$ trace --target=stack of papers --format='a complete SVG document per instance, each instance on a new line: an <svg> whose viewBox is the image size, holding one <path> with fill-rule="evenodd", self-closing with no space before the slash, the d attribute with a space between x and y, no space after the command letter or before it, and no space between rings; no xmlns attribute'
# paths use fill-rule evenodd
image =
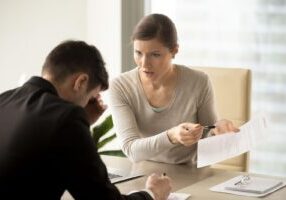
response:
<svg viewBox="0 0 286 200"><path fill-rule="evenodd" d="M209 189L212 191L229 193L238 195L247 196L261 197L273 192L286 185L286 182L284 181L274 179L257 177L252 176L249 182L248 183L240 184L241 179L242 180L243 176L237 176L227 181L215 186Z"/></svg>

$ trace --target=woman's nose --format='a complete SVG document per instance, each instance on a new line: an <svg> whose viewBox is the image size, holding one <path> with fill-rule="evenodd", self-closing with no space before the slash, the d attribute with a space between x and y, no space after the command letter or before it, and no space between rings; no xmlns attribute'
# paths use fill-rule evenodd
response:
<svg viewBox="0 0 286 200"><path fill-rule="evenodd" d="M142 56L141 65L142 67L146 68L150 67L149 59L148 56Z"/></svg>

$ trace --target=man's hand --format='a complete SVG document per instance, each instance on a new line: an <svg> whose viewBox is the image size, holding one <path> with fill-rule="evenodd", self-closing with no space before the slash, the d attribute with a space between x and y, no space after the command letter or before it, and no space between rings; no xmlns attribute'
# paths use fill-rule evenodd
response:
<svg viewBox="0 0 286 200"><path fill-rule="evenodd" d="M149 176L146 182L146 188L152 191L155 197L155 200L167 200L172 188L170 179L168 176L164 176L155 174L151 174L153 175Z"/></svg>
<svg viewBox="0 0 286 200"><path fill-rule="evenodd" d="M203 126L199 125L201 124L186 123L182 123L177 126L172 128L167 131L167 134L171 142L175 144L180 143L184 145L185 146L191 146L194 144L198 142L198 140L202 137L203 131Z"/></svg>
<svg viewBox="0 0 286 200"><path fill-rule="evenodd" d="M103 113L107 108L107 105L103 104L103 102L99 93L95 98L90 99L88 103L84 108L87 114L88 120L90 124L91 124L95 123L98 119Z"/></svg>

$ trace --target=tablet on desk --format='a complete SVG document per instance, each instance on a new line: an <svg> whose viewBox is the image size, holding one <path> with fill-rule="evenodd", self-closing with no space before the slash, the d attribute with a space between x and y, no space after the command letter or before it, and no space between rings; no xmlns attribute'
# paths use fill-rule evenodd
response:
<svg viewBox="0 0 286 200"><path fill-rule="evenodd" d="M126 170L126 171L121 169L108 167L107 168L109 178L112 183L117 183L130 180L136 178L138 178L144 176L144 174L140 173L134 173Z"/></svg>

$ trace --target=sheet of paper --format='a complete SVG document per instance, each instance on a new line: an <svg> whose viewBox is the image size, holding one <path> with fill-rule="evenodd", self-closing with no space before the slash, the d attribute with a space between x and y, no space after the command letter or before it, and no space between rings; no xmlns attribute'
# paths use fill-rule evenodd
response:
<svg viewBox="0 0 286 200"><path fill-rule="evenodd" d="M186 193L170 193L170 194L167 200L184 200L188 199L191 195Z"/></svg>
<svg viewBox="0 0 286 200"><path fill-rule="evenodd" d="M210 188L211 191L218 192L228 193L243 196L258 197L262 197L267 195L283 187L285 187L286 183L286 181L283 181L283 183L277 187L276 187L265 193L259 194L255 193L245 192L229 190L226 189L226 185L227 187L231 181L232 182L233 179L231 179L227 181L220 184L214 186ZM236 177L234 179L238 179L241 177Z"/></svg>
<svg viewBox="0 0 286 200"><path fill-rule="evenodd" d="M214 164L216 163L232 157L237 156L250 150L257 144L266 137L267 127L267 121L266 117L262 114L258 114L249 121L240 127L240 132L236 133L228 133L199 140L198 145L198 149L197 156L198 154L197 165L198 168Z"/></svg>

